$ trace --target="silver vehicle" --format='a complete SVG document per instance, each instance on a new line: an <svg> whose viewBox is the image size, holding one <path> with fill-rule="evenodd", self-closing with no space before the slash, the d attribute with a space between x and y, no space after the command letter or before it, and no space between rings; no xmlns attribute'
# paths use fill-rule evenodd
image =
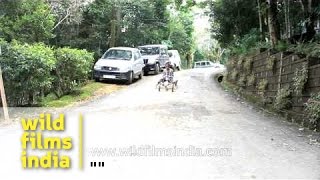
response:
<svg viewBox="0 0 320 180"><path fill-rule="evenodd" d="M138 48L140 51L142 55L142 60L143 58L145 66L144 69L144 73L147 74L151 71L154 71L156 75L157 74L165 67L165 62L168 61L169 61L168 48L167 46L158 44L156 45L151 45L139 46Z"/></svg>
<svg viewBox="0 0 320 180"><path fill-rule="evenodd" d="M210 61L199 61L194 63L194 68L203 68L210 67L214 67L214 63L213 63Z"/></svg>
<svg viewBox="0 0 320 180"><path fill-rule="evenodd" d="M121 47L114 47L116 48L111 48L107 51L105 53L95 64L94 69L94 77L97 82L103 79L107 79L126 80L128 84L131 84L134 78L139 77L141 80L143 73L144 63L139 50L135 48Z"/></svg>

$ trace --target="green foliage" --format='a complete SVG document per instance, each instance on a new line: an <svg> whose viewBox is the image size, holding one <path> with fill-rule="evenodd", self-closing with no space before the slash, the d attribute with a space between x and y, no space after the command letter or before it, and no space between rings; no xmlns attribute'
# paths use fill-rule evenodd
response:
<svg viewBox="0 0 320 180"><path fill-rule="evenodd" d="M73 90L79 85L87 80L94 61L93 54L88 52L85 50L79 50L67 48L60 48L55 50L55 57L57 61L56 68L54 72L55 76L54 85L54 91L58 98L62 96L62 95L70 93Z"/></svg>
<svg viewBox="0 0 320 180"><path fill-rule="evenodd" d="M93 98L99 96L113 92L122 88L123 87L116 86L109 84L103 83L99 83L88 81L90 82L85 83L81 88L79 88L77 92L73 92L67 95L65 95L59 98L57 98L55 94L51 93L49 94L41 100L41 106L48 107L64 107L70 105Z"/></svg>
<svg viewBox="0 0 320 180"><path fill-rule="evenodd" d="M194 60L196 61L200 61L205 59L205 57L203 53L204 52L202 52L198 49L197 49L194 54Z"/></svg>
<svg viewBox="0 0 320 180"><path fill-rule="evenodd" d="M252 58L248 57L246 59L245 57L244 68L246 71L247 72L249 72L249 74L252 70L253 66L253 62Z"/></svg>
<svg viewBox="0 0 320 180"><path fill-rule="evenodd" d="M270 56L267 58L266 67L268 70L273 70L275 66L276 62L276 58L273 54L272 56Z"/></svg>
<svg viewBox="0 0 320 180"><path fill-rule="evenodd" d="M52 49L42 44L37 44L31 45L25 44L21 44L17 42L10 44L2 42L2 55L0 60L1 66L3 70L4 79L8 100L9 105L13 106L27 104L31 104L44 93L48 92L52 86L53 78L50 72L56 67L56 62L54 57L54 53Z"/></svg>
<svg viewBox="0 0 320 180"><path fill-rule="evenodd" d="M116 46L123 46L134 47L146 44L161 44L164 40L168 40L170 30L169 19L170 17L167 11L167 6L170 2L166 0L165 1L151 0L130 1L120 0L115 1L111 0L96 0L84 9L82 22L79 29L79 35L73 43L67 45L74 47L84 48L89 50L95 52L96 57L100 57L109 46L111 34L111 21L115 19L116 15L116 27L117 31L116 36ZM178 33L178 41L181 40ZM173 40L169 39L172 43L175 44ZM187 35L181 38L188 38ZM114 14L113 10L118 12ZM188 45L187 41L184 45ZM122 31L123 28L126 31Z"/></svg>
<svg viewBox="0 0 320 180"><path fill-rule="evenodd" d="M289 44L285 41L279 41L277 45L276 44L275 49L278 51L282 51L282 52L287 50L289 48Z"/></svg>
<svg viewBox="0 0 320 180"><path fill-rule="evenodd" d="M214 37L221 43L223 47L227 46L237 38L242 37L246 34L250 32L251 29L259 27L258 14L256 6L256 1L240 0L236 1L232 0L218 0L214 1L210 1L210 10L213 14L212 19L212 29ZM241 49L242 52L245 49Z"/></svg>
<svg viewBox="0 0 320 180"><path fill-rule="evenodd" d="M231 70L235 68L235 61L236 57L231 57L227 60L226 65L227 69L231 71Z"/></svg>
<svg viewBox="0 0 320 180"><path fill-rule="evenodd" d="M238 59L237 63L237 67L238 69L242 69L244 61L244 56L240 56Z"/></svg>
<svg viewBox="0 0 320 180"><path fill-rule="evenodd" d="M20 106L37 104L42 97L49 93L54 92L60 96L74 90L78 84L87 80L91 69L92 69L93 58L93 54L86 51L66 48L61 48L55 50L41 43L31 45L27 44L23 44L16 41L9 43L0 39L0 43L2 55L0 57L0 65L3 71L3 75L8 102L9 106Z"/></svg>
<svg viewBox="0 0 320 180"><path fill-rule="evenodd" d="M111 11L112 9L112 5L111 1L107 0L96 0L88 6L83 10L83 20L79 27L79 33L77 37L74 42L69 44L69 45L73 47L84 48L90 50L95 53L96 57L101 57L104 52L108 46L108 40L110 37L110 24L112 17ZM62 37L57 37L58 38L62 38L68 35L61 34ZM59 44L64 42L58 42ZM66 44L61 44L64 45Z"/></svg>
<svg viewBox="0 0 320 180"><path fill-rule="evenodd" d="M8 6L14 8L8 11L10 12L0 17L0 31L2 31L2 35L0 34L3 38L10 41L14 39L19 41L31 43L36 42L48 42L49 39L53 37L52 30L54 26L55 16L51 14L51 10L47 2L42 0L24 0L22 1L16 1L16 4L4 3Z"/></svg>
<svg viewBox="0 0 320 180"><path fill-rule="evenodd" d="M277 110L282 110L290 108L292 102L291 101L291 95L292 91L290 90L289 86L286 86L286 87L279 89L276 96L274 104L274 108Z"/></svg>
<svg viewBox="0 0 320 180"><path fill-rule="evenodd" d="M238 81L238 85L241 87L247 86L246 85L247 80L245 75L241 75Z"/></svg>
<svg viewBox="0 0 320 180"><path fill-rule="evenodd" d="M316 43L312 43L307 46L312 50L307 51L309 50L305 50L306 54L311 57L315 57L320 58L320 44Z"/></svg>
<svg viewBox="0 0 320 180"><path fill-rule="evenodd" d="M264 97L268 84L268 81L265 79L264 79L260 81L257 86L258 92L260 95Z"/></svg>
<svg viewBox="0 0 320 180"><path fill-rule="evenodd" d="M270 42L260 41L259 43L258 41L255 48L258 49L271 49L272 47L271 43Z"/></svg>
<svg viewBox="0 0 320 180"><path fill-rule="evenodd" d="M231 80L236 81L237 81L238 76L239 74L237 70L235 69L233 69L230 74L230 76Z"/></svg>
<svg viewBox="0 0 320 180"><path fill-rule="evenodd" d="M247 79L247 85L250 86L254 86L256 82L256 79L254 74L252 74L248 76Z"/></svg>
<svg viewBox="0 0 320 180"><path fill-rule="evenodd" d="M248 34L243 35L243 36L236 39L235 39L233 44L230 48L233 54L247 54L254 50L255 50L256 47L258 42L260 41L260 36L258 31L256 30L258 29L251 29L248 33Z"/></svg>
<svg viewBox="0 0 320 180"><path fill-rule="evenodd" d="M301 96L304 89L306 83L308 79L308 67L306 63L304 63L301 68L297 68L295 72L294 71L293 83L294 91L296 95L300 95Z"/></svg>
<svg viewBox="0 0 320 180"><path fill-rule="evenodd" d="M316 93L318 94L312 94L308 101L307 100L305 111L306 109L307 114L310 119L310 122L315 124L316 123L320 120L320 93Z"/></svg>
<svg viewBox="0 0 320 180"><path fill-rule="evenodd" d="M298 54L307 54L311 52L314 45L313 43L303 44L300 43L296 45L292 45L288 48L290 52L291 51L294 52Z"/></svg>
<svg viewBox="0 0 320 180"><path fill-rule="evenodd" d="M173 49L177 49L182 55L186 55L188 53L192 50L194 45L193 32L194 31L193 24L193 17L191 13L189 12L179 12L179 16L177 17L172 17L172 18L169 24L170 31L169 40L171 41L173 45Z"/></svg>

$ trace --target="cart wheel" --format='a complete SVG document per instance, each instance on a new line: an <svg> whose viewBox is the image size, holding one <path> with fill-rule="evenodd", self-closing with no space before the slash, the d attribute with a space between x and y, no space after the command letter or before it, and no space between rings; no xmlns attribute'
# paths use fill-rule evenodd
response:
<svg viewBox="0 0 320 180"><path fill-rule="evenodd" d="M159 93L161 89L160 85L159 84L158 89Z"/></svg>

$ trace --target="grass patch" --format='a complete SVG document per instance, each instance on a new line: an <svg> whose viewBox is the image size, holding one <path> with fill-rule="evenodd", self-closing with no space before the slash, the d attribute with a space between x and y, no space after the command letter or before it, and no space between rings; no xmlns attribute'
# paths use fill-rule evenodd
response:
<svg viewBox="0 0 320 180"><path fill-rule="evenodd" d="M125 86L112 84L101 83L90 81L88 83L72 93L65 95L60 98L57 98L54 94L50 94L43 98L41 102L41 106L46 107L63 107L72 105L98 97L104 95L109 94L121 89Z"/></svg>
<svg viewBox="0 0 320 180"><path fill-rule="evenodd" d="M224 90L230 91L231 92L235 94L236 93L238 93L239 89L239 87L233 84L228 82L227 80L223 80L221 84Z"/></svg>
<svg viewBox="0 0 320 180"><path fill-rule="evenodd" d="M259 106L264 106L262 105L263 103L262 98L255 95L254 94L243 91L237 86L231 83L226 80L224 80L221 84L223 89L228 91L232 93L234 95L239 95L244 98L247 102L255 104Z"/></svg>

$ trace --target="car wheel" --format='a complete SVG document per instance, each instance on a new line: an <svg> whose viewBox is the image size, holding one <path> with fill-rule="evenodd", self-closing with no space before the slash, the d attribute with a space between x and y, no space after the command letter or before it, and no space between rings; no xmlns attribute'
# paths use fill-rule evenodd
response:
<svg viewBox="0 0 320 180"><path fill-rule="evenodd" d="M144 71L142 69L141 72L139 76L139 79L142 79L144 75Z"/></svg>
<svg viewBox="0 0 320 180"><path fill-rule="evenodd" d="M94 82L100 82L100 79L98 78L93 79L96 81Z"/></svg>
<svg viewBox="0 0 320 180"><path fill-rule="evenodd" d="M133 80L133 72L131 71L128 78L127 83L128 85L132 84Z"/></svg>
<svg viewBox="0 0 320 180"><path fill-rule="evenodd" d="M174 64L172 67L173 71L175 72L177 69L176 65Z"/></svg>
<svg viewBox="0 0 320 180"><path fill-rule="evenodd" d="M159 74L160 70L160 68L159 64L156 64L155 67L155 73L156 75Z"/></svg>

